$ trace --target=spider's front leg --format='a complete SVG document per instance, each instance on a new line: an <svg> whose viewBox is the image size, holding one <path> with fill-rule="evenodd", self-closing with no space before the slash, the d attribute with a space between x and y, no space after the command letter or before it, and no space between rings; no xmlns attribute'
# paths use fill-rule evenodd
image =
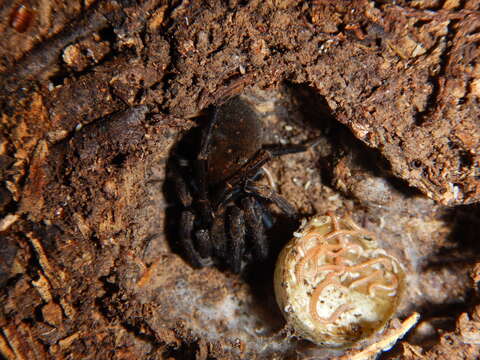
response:
<svg viewBox="0 0 480 360"><path fill-rule="evenodd" d="M195 236L197 244L198 252L203 259L209 258L211 256L212 252L212 246L209 231L205 229L200 229L195 231Z"/></svg>
<svg viewBox="0 0 480 360"><path fill-rule="evenodd" d="M202 132L200 148L196 159L194 163L194 173L198 183L198 197L197 201L200 214L203 223L205 227L209 228L214 220L213 217L213 211L208 194L208 187L207 164L209 154L211 150L212 133L215 126L219 120L217 111L215 112L213 118L208 125Z"/></svg>
<svg viewBox="0 0 480 360"><path fill-rule="evenodd" d="M185 252L188 259L193 266L199 268L204 266L205 261L196 250L193 243L192 237L192 233L194 228L194 224L195 216L190 210L184 210L181 215L180 222L180 242Z"/></svg>
<svg viewBox="0 0 480 360"><path fill-rule="evenodd" d="M276 157L288 154L291 154L306 151L307 147L304 145L289 145L291 146L272 147L259 150L256 154L225 182L222 187L219 188L214 195L212 203L213 203L214 207L223 205L227 203L233 194L241 188L242 188L246 180L254 178L263 166L269 161Z"/></svg>
<svg viewBox="0 0 480 360"><path fill-rule="evenodd" d="M178 198L182 204L184 208L189 208L192 203L192 196L188 185L181 170L181 162L185 160L175 156L172 162L168 173L168 177L172 183L176 194L177 194Z"/></svg>
<svg viewBox="0 0 480 360"><path fill-rule="evenodd" d="M232 256L231 261L231 269L233 273L237 274L241 272L242 268L242 259L244 251L245 245L245 222L244 213L241 209L236 206L229 207L228 217L229 229L229 235L231 246L231 252Z"/></svg>
<svg viewBox="0 0 480 360"><path fill-rule="evenodd" d="M225 261L228 257L228 247L227 236L225 230L225 215L222 208L222 210L217 212L215 217L213 218L213 222L210 231L210 238L214 256Z"/></svg>
<svg viewBox="0 0 480 360"><path fill-rule="evenodd" d="M262 210L257 200L252 196L248 196L241 200L241 204L244 210L247 229L251 234L253 245L254 254L258 259L262 260L267 258L268 252L268 245L266 237L264 224L263 221Z"/></svg>
<svg viewBox="0 0 480 360"><path fill-rule="evenodd" d="M203 225L208 228L212 225L213 217L213 213L211 204L208 198L208 187L206 171L207 172L206 166L207 166L206 160L198 159L194 163L194 169L196 177L198 181L198 193L197 204L199 213L202 220Z"/></svg>
<svg viewBox="0 0 480 360"><path fill-rule="evenodd" d="M204 223L203 227L195 231L193 240L192 233L195 227L195 213L192 207L193 197L191 191L195 192L195 186L188 184L185 179L188 175L184 175L181 169L182 163L186 160L179 158L175 158L170 171L169 176L172 182L177 195L184 208L180 218L180 242L187 254L188 259L191 259L192 264L197 267L205 265L207 259L211 254L211 242L209 232L204 228L209 225ZM182 166L186 167L186 163Z"/></svg>
<svg viewBox="0 0 480 360"><path fill-rule="evenodd" d="M185 252L188 259L193 266L198 268L209 265L211 262L210 257L212 250L211 240L207 230L201 229L194 231L195 216L193 212L189 210L184 210L181 215L180 222L180 242ZM194 232L197 248L195 246L192 237L192 232Z"/></svg>
<svg viewBox="0 0 480 360"><path fill-rule="evenodd" d="M296 217L297 213L295 208L283 197L274 191L274 190L267 186L254 184L250 182L247 182L245 188L246 191L251 193L258 197L259 197L274 203L277 207L290 217L292 218Z"/></svg>

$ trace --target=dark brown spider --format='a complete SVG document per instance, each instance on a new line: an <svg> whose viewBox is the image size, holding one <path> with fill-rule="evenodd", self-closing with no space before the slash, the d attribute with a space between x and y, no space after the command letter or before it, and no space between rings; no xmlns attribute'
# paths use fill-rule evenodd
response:
<svg viewBox="0 0 480 360"><path fill-rule="evenodd" d="M263 175L262 166L276 156L305 151L308 147L304 145L276 146L264 146L264 130L262 124L254 110L240 97L235 97L215 109L212 119L193 143L180 142L173 151L168 172L168 177L181 204L181 208L177 215L177 230L175 235L179 240L179 244L193 267L200 267L214 263L228 268L234 273L240 273L244 265L252 260L263 260L268 256L269 247L264 230L273 224L266 203L273 202L288 216L295 217L296 211L289 202L267 186L254 183ZM192 153L187 150L194 148Z"/></svg>

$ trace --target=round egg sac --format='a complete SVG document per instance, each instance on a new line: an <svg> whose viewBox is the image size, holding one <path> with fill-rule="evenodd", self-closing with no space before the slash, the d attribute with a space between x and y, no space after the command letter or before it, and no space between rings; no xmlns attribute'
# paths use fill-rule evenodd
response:
<svg viewBox="0 0 480 360"><path fill-rule="evenodd" d="M319 345L331 347L345 347L374 334L383 329L387 321L394 315L405 286L405 275L399 262L379 247L373 235L346 217L339 219L332 213L325 216L318 216L304 222L293 238L281 252L277 261L274 278L276 299L289 325L297 336L307 339Z"/></svg>

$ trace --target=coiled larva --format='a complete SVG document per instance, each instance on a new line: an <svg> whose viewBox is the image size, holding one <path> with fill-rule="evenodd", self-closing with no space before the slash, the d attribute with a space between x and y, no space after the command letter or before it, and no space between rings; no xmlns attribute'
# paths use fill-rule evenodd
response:
<svg viewBox="0 0 480 360"><path fill-rule="evenodd" d="M385 324L394 314L404 290L405 276L400 262L378 247L373 235L360 227L347 217L340 219L330 213L328 215L315 217L303 223L292 239L282 251L277 261L274 279L277 302L287 321L297 335L320 345L332 347L345 347L374 334L383 328Z"/></svg>

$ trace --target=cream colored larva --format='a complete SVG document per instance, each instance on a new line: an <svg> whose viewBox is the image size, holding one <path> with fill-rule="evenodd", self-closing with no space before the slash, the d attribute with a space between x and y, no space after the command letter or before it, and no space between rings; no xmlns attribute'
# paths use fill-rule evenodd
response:
<svg viewBox="0 0 480 360"><path fill-rule="evenodd" d="M404 289L405 276L401 265L397 260L378 247L373 235L357 225L349 218L338 219L330 213L326 216L318 216L304 222L294 237L281 252L277 262L274 279L276 299L289 325L297 336L307 339L319 345L331 347L345 347L374 334L382 329L395 312Z"/></svg>

